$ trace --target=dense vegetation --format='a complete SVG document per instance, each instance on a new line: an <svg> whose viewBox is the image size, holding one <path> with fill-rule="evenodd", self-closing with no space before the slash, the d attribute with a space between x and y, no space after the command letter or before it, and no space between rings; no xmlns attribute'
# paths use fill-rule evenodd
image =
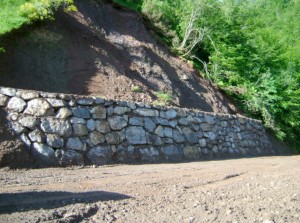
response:
<svg viewBox="0 0 300 223"><path fill-rule="evenodd" d="M248 114L263 121L266 127L275 133L277 137L299 148L300 142L300 16L300 0L113 0L116 2L141 13L151 26L155 29L161 40L170 46L173 51L193 62L196 67L201 70L203 75L221 88ZM23 24L52 17L54 11L60 7L70 10L76 10L73 4L73 0L1 0L0 5L0 35L18 28Z"/></svg>
<svg viewBox="0 0 300 223"><path fill-rule="evenodd" d="M176 52L193 61L196 67L200 69L205 77L215 83L222 89L248 114L263 121L266 127L275 133L277 137L299 148L300 142L300 16L300 0L294 0L157 0L114 0L119 3L141 12L154 26L161 38Z"/></svg>

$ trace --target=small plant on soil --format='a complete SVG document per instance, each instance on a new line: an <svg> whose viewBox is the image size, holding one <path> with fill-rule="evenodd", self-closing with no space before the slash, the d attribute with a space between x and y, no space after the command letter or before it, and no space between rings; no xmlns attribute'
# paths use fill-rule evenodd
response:
<svg viewBox="0 0 300 223"><path fill-rule="evenodd" d="M152 103L155 105L160 106L164 106L169 105L172 100L173 99L171 94L166 92L163 92L159 91L161 92L156 92L154 93L157 98L157 100Z"/></svg>
<svg viewBox="0 0 300 223"><path fill-rule="evenodd" d="M138 86L134 85L131 89L132 92L137 93L142 92L142 88L141 90L140 86Z"/></svg>

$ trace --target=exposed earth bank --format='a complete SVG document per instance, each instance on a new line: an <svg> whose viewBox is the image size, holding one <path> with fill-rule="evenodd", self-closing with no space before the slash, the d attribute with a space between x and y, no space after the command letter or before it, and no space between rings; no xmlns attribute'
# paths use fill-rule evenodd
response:
<svg viewBox="0 0 300 223"><path fill-rule="evenodd" d="M235 113L236 109L222 94L207 81L201 78L198 72L193 69L188 63L170 53L168 49L157 42L152 34L144 25L139 15L128 10L116 8L102 0L90 0L84 1L74 0L79 12L69 14L58 12L54 21L48 21L42 24L38 24L23 31L6 37L3 41L7 53L0 54L0 71L1 75L0 86L56 92L103 96L110 99L129 100L147 103L152 103L157 99L156 92L163 92L172 95L171 104L176 106L201 109L205 111L227 113Z"/></svg>
<svg viewBox="0 0 300 223"><path fill-rule="evenodd" d="M300 156L288 156L286 157L273 157L216 161L173 164L135 165L106 166L94 168L67 168L24 170L16 170L0 169L0 222L132 222L253 222L292 222L296 223L300 222Z"/></svg>

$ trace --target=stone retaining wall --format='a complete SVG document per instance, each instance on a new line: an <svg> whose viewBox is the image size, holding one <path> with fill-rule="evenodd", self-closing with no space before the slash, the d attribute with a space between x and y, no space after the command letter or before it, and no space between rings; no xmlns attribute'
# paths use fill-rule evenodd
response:
<svg viewBox="0 0 300 223"><path fill-rule="evenodd" d="M48 165L86 165L93 164L98 165L121 162L129 163L138 162L172 162L186 160L196 160L217 157L229 157L243 155L260 155L272 153L270 142L260 121L255 120L240 116L209 113L177 108L165 108L129 102L107 100L96 97L86 97L74 95L39 92L0 87L0 107L4 107L8 114L10 124L15 132L28 147L35 159Z"/></svg>

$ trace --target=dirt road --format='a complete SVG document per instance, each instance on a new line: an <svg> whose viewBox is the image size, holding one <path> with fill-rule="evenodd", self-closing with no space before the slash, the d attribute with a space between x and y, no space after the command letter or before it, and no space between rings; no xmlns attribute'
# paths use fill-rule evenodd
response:
<svg viewBox="0 0 300 223"><path fill-rule="evenodd" d="M133 165L128 165L81 168L62 168L27 170L16 170L0 169L0 222L157 222L290 222L300 222L300 156L290 156L288 157L271 157L173 164Z"/></svg>

